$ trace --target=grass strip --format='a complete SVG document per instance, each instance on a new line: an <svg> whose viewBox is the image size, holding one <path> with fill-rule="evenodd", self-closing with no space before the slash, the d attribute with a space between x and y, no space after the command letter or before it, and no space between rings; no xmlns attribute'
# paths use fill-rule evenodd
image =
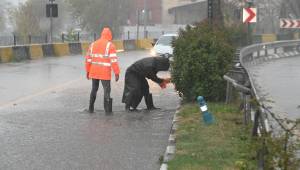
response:
<svg viewBox="0 0 300 170"><path fill-rule="evenodd" d="M256 156L255 141L251 139L249 128L245 127L243 124L243 115L239 110L237 105L227 105L220 103L209 103L208 106L209 110L214 116L216 120L214 124L208 126L204 124L198 105L194 104L187 104L183 106L179 114L178 129L176 132L176 153L174 159L168 163L168 169L171 170L230 170L240 169L245 170L252 169L256 169L256 162L255 158Z"/></svg>

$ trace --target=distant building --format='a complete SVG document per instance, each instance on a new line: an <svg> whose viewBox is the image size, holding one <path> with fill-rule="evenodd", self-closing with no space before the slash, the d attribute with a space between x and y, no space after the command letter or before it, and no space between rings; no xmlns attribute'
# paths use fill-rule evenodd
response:
<svg viewBox="0 0 300 170"><path fill-rule="evenodd" d="M192 23L201 21L207 18L207 0L162 0L162 23L166 25L171 24L190 24Z"/></svg>
<svg viewBox="0 0 300 170"><path fill-rule="evenodd" d="M136 15L139 13L140 24L143 24L144 22L144 2L146 2L147 16L147 21L148 25L161 24L162 18L162 0L134 0L134 5L133 9L136 9L129 14L128 25L136 25L138 16Z"/></svg>
<svg viewBox="0 0 300 170"><path fill-rule="evenodd" d="M207 0L134 0L134 5L133 10L129 13L127 24L132 26L137 24L137 18L139 18L140 25L144 25L144 17L145 13L144 8L146 1L147 17L147 24L150 25L161 24L165 25L176 24L189 24L201 21L207 17Z"/></svg>

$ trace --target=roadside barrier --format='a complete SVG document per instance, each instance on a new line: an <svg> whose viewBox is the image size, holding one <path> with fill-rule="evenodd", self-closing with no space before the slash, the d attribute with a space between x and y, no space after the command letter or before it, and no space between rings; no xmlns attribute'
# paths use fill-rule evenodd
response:
<svg viewBox="0 0 300 170"><path fill-rule="evenodd" d="M46 57L59 57L73 55L84 55L88 49L90 42L76 42L74 43L65 43L43 44L36 44L24 45L8 47L0 47L0 63L4 63L16 61L17 62L25 60L30 60L38 59ZM115 45L117 51L124 51L140 49L148 49L152 48L152 44L153 40L151 39L142 39L137 41L135 40L114 40L113 42Z"/></svg>
<svg viewBox="0 0 300 170"><path fill-rule="evenodd" d="M42 44L42 49L44 58L45 57L53 57L54 56L54 52L53 45L51 44Z"/></svg>
<svg viewBox="0 0 300 170"><path fill-rule="evenodd" d="M91 44L87 42L83 42L82 44L81 42L82 55L85 55L89 47L89 44Z"/></svg>
<svg viewBox="0 0 300 170"><path fill-rule="evenodd" d="M43 52L42 45L32 45L30 46L29 47L29 53L30 59L36 59L43 58L44 56Z"/></svg>
<svg viewBox="0 0 300 170"><path fill-rule="evenodd" d="M80 48L82 48L81 43L69 43L69 52L71 55L75 55L80 54L82 53L82 49Z"/></svg>
<svg viewBox="0 0 300 170"><path fill-rule="evenodd" d="M252 36L252 40L253 44L260 43L266 43L278 41L289 40L296 40L300 38L299 35L299 33L295 33L291 34L268 34L254 35Z"/></svg>
<svg viewBox="0 0 300 170"><path fill-rule="evenodd" d="M132 50L136 50L137 49L136 40L124 40L123 42L124 46L124 50L127 51Z"/></svg>
<svg viewBox="0 0 300 170"><path fill-rule="evenodd" d="M67 56L70 55L69 44L65 43L55 43L57 44L53 44L54 55L59 57L63 56Z"/></svg>
<svg viewBox="0 0 300 170"><path fill-rule="evenodd" d="M13 48L12 46L13 52L13 56L12 60L15 61L19 61L31 59L30 58L29 46L14 46Z"/></svg>
<svg viewBox="0 0 300 170"><path fill-rule="evenodd" d="M122 40L114 40L113 43L115 44L116 48L117 51L121 51L124 50L124 44Z"/></svg>
<svg viewBox="0 0 300 170"><path fill-rule="evenodd" d="M252 125L252 136L256 137L259 136L268 137L270 133L272 137L282 135L287 139L283 146L288 146L290 137L300 138L299 132L296 129L298 122L294 120L291 120L279 113L273 113L272 111L271 102L266 99L264 95L260 92L259 87L254 81L253 66L272 60L275 60L279 58L299 56L300 54L300 40L292 40L288 41L280 41L269 43L256 44L245 47L236 53L236 63L234 63L235 67L226 74L224 78L227 82L227 88L226 103L230 102L232 93L230 89L233 87L242 95L242 106L244 113L244 125ZM266 141L258 152L258 160L259 162L258 169L264 169L264 166L266 151L268 147L268 143ZM273 39L275 37L271 36L267 38ZM244 78L238 78L242 76Z"/></svg>
<svg viewBox="0 0 300 170"><path fill-rule="evenodd" d="M152 44L154 40L150 39L140 39L142 40L137 40L136 44L137 48L147 49L151 49L152 48Z"/></svg>
<svg viewBox="0 0 300 170"><path fill-rule="evenodd" d="M2 63L11 62L13 57L13 51L11 47L4 47L0 48L0 62Z"/></svg>

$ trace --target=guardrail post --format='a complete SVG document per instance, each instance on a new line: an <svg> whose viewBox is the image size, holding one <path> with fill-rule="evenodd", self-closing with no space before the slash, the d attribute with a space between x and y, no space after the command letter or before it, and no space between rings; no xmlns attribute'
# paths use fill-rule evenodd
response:
<svg viewBox="0 0 300 170"><path fill-rule="evenodd" d="M29 33L28 38L28 42L30 45L32 41L32 37Z"/></svg>
<svg viewBox="0 0 300 170"><path fill-rule="evenodd" d="M228 81L227 81L226 96L226 102L225 103L227 104L231 101L232 87L231 83Z"/></svg>
<svg viewBox="0 0 300 170"><path fill-rule="evenodd" d="M80 32L78 32L77 35L77 41L80 42Z"/></svg>
<svg viewBox="0 0 300 170"><path fill-rule="evenodd" d="M94 41L96 41L96 33L94 33Z"/></svg>
<svg viewBox="0 0 300 170"><path fill-rule="evenodd" d="M251 96L247 94L243 93L243 97L244 109L244 125L248 125L251 120L251 109L250 100Z"/></svg>
<svg viewBox="0 0 300 170"><path fill-rule="evenodd" d="M146 38L148 38L148 31L147 29L145 36L146 34Z"/></svg>
<svg viewBox="0 0 300 170"><path fill-rule="evenodd" d="M258 136L258 132L259 124L260 111L258 109L255 113L254 119L254 123L252 131L252 136Z"/></svg>
<svg viewBox="0 0 300 170"><path fill-rule="evenodd" d="M269 55L268 54L268 51L266 47L265 49L265 56Z"/></svg>
<svg viewBox="0 0 300 170"><path fill-rule="evenodd" d="M294 49L294 51L298 51L298 46L295 46Z"/></svg>
<svg viewBox="0 0 300 170"><path fill-rule="evenodd" d="M129 30L127 34L128 36L128 41L130 38L130 32Z"/></svg>
<svg viewBox="0 0 300 170"><path fill-rule="evenodd" d="M48 43L48 35L46 33L45 38L45 43Z"/></svg>
<svg viewBox="0 0 300 170"><path fill-rule="evenodd" d="M15 33L13 36L13 45L16 46L17 42Z"/></svg>
<svg viewBox="0 0 300 170"><path fill-rule="evenodd" d="M62 33L61 37L63 44L65 40L65 36L64 33Z"/></svg>
<svg viewBox="0 0 300 170"><path fill-rule="evenodd" d="M265 158L264 158L267 151L266 150L266 146L265 141L263 141L263 145L262 148L257 151L258 167L257 166L258 170L264 170L265 168Z"/></svg>

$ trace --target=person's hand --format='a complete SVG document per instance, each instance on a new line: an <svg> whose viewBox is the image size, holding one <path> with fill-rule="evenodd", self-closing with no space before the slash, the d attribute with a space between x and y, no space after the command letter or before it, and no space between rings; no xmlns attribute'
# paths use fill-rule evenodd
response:
<svg viewBox="0 0 300 170"><path fill-rule="evenodd" d="M89 72L87 72L86 75L87 80L90 80L89 76Z"/></svg>
<svg viewBox="0 0 300 170"><path fill-rule="evenodd" d="M168 78L163 80L165 84L166 84L170 83L171 79L172 78Z"/></svg>
<svg viewBox="0 0 300 170"><path fill-rule="evenodd" d="M115 81L117 82L119 79L119 74L115 74Z"/></svg>
<svg viewBox="0 0 300 170"><path fill-rule="evenodd" d="M166 87L166 83L163 81L164 82L160 83L160 87L163 89L167 88Z"/></svg>

